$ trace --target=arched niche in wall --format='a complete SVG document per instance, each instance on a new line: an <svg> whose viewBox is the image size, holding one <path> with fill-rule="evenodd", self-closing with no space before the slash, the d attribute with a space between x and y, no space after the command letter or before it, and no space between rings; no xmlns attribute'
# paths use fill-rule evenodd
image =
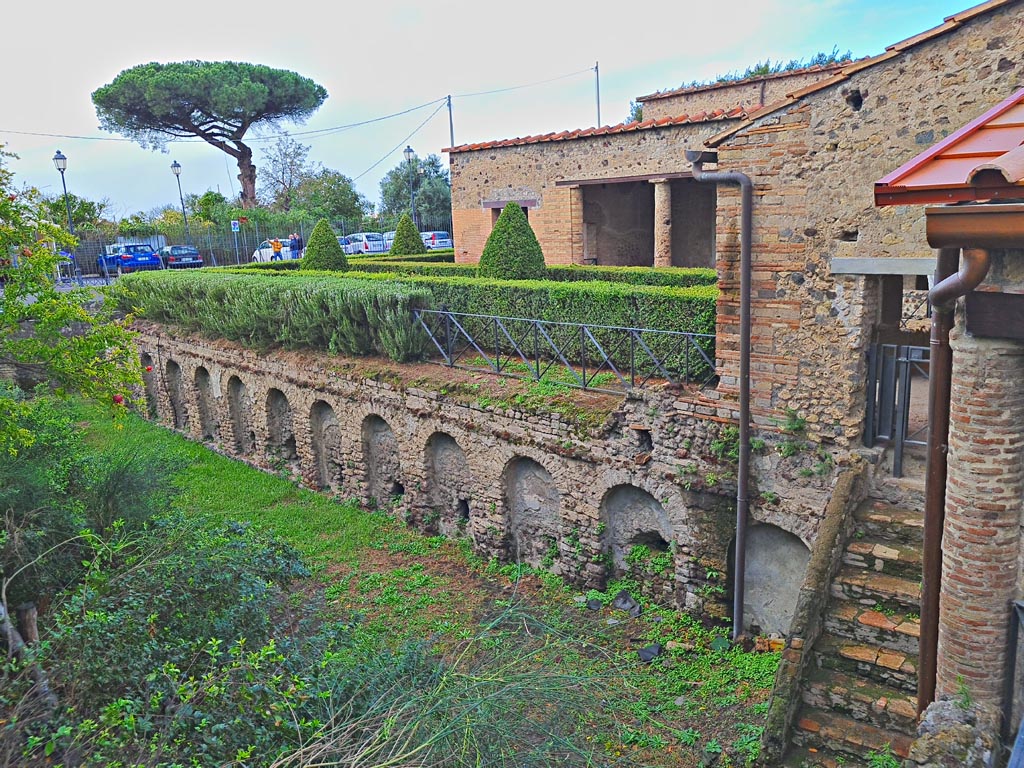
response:
<svg viewBox="0 0 1024 768"><path fill-rule="evenodd" d="M550 474L541 464L527 457L517 456L507 463L502 474L505 503L512 557L533 567L550 567L554 558L558 556L558 535L560 524L560 494Z"/></svg>
<svg viewBox="0 0 1024 768"><path fill-rule="evenodd" d="M429 529L436 526L437 532L448 537L465 536L469 518L469 490L471 486L469 469L465 454L454 438L444 432L434 432L427 441L425 451L425 463L428 473L428 502L431 512L431 518L424 521Z"/></svg>
<svg viewBox="0 0 1024 768"><path fill-rule="evenodd" d="M174 428L183 430L188 428L189 416L184 395L184 385L182 369L176 361L168 359L165 368L166 385L172 412L172 421Z"/></svg>
<svg viewBox="0 0 1024 768"><path fill-rule="evenodd" d="M398 443L393 431L387 422L377 414L370 414L363 420L361 428L363 455L369 497L378 504L385 504L393 498L404 494L404 486L401 481L401 463Z"/></svg>
<svg viewBox="0 0 1024 768"><path fill-rule="evenodd" d="M152 356L145 352L140 355L140 359L146 404L147 412L150 419L155 419L158 415L158 405L159 387L157 379L157 373Z"/></svg>
<svg viewBox="0 0 1024 768"><path fill-rule="evenodd" d="M198 366L195 372L195 385L201 433L201 439L209 441L217 440L219 430L219 426L217 418L216 399L211 377L206 367Z"/></svg>
<svg viewBox="0 0 1024 768"><path fill-rule="evenodd" d="M746 628L757 627L764 634L776 633L787 636L811 552L798 537L774 525L760 524L750 526L747 531L744 600L744 623ZM735 540L729 549L734 552Z"/></svg>
<svg viewBox="0 0 1024 768"><path fill-rule="evenodd" d="M341 428L333 408L325 401L316 401L312 407L310 417L310 433L317 473L317 481L322 489L340 489L343 481L341 445Z"/></svg>
<svg viewBox="0 0 1024 768"><path fill-rule="evenodd" d="M252 428L252 412L251 401L246 387L239 377L232 375L229 380L227 389L229 410L232 426L234 443L236 452L242 455L251 455L255 450L255 435Z"/></svg>
<svg viewBox="0 0 1024 768"><path fill-rule="evenodd" d="M268 390L266 402L267 426L267 438L266 451L269 458L293 462L298 458L296 444L292 410L289 401L283 392L275 387Z"/></svg>
<svg viewBox="0 0 1024 768"><path fill-rule="evenodd" d="M616 575L627 571L627 559L634 547L643 546L653 554L669 552L673 534L672 527L660 502L643 489L626 483L609 489L601 502L600 515L604 528L602 539L603 550L611 556L612 565Z"/></svg>

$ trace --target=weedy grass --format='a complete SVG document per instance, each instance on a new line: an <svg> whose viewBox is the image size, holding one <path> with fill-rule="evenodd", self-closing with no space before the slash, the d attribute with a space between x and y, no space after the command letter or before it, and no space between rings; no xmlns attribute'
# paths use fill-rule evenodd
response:
<svg viewBox="0 0 1024 768"><path fill-rule="evenodd" d="M172 456L176 462L174 507L187 513L247 521L272 532L299 551L316 579L297 599L320 600L325 618L359 627L361 650L398 651L413 641L427 642L447 673L443 707L455 707L458 739L491 739L511 765L647 766L665 768L697 766L714 753L720 766L748 766L756 759L770 691L780 657L775 653L749 653L728 643L728 629L649 603L629 580L609 582L606 591L581 594L552 574L522 565L483 560L472 552L468 541L423 536L406 528L387 507L369 512L354 501L340 501L216 453L163 428L131 416L115 424L99 409L80 408L79 417L93 446L114 445L127 433L144 436L151 453ZM365 725L395 723L416 732L415 712L442 705L403 688L402 697L370 715ZM535 737L518 733L513 725L524 711L547 715L543 759L505 745ZM536 687L541 695L516 710L495 708L490 702L500 678L503 695ZM329 754L346 736L342 731L327 731L290 765ZM644 609L635 620L610 605L620 589L628 589ZM636 650L657 642L664 652L649 663L641 663ZM486 702L487 717L477 721L467 701ZM587 610L586 600L599 600L601 610ZM460 692L456 698L445 698L453 688Z"/></svg>

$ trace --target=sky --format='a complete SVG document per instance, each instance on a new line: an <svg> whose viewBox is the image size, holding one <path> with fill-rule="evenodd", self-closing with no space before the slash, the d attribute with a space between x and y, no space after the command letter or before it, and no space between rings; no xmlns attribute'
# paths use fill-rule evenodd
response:
<svg viewBox="0 0 1024 768"><path fill-rule="evenodd" d="M115 219L179 202L171 162L180 162L182 191L187 195L216 189L229 198L239 192L235 159L201 141L176 142L160 153L100 129L90 94L136 64L190 60L251 62L294 71L324 86L330 95L304 125L288 124L267 132L246 134L259 168L263 152L283 130L310 147L309 159L353 178L358 192L379 204L379 179L401 162L406 144L423 157L451 146L445 96L452 95L455 145L597 126L596 64L599 70L601 125L626 121L632 98L745 69L764 60L789 62L836 49L859 57L881 53L885 46L940 24L944 18L973 5L968 0L736 0L723 5L685 0L568 3L549 0L485 3L462 0L376 0L327 4L316 0L233 3L186 0L157 4L106 0L58 5L20 0L4 9L6 75L0 81L0 144L20 157L10 163L18 184L33 185L49 195L61 194L61 179L51 159L58 148L68 157L67 191L92 200L109 200L108 216ZM396 118L377 119L418 107Z"/></svg>

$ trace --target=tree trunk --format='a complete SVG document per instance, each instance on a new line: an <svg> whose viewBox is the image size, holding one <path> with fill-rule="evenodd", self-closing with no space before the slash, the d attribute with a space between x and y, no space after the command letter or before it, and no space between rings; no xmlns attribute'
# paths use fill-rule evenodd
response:
<svg viewBox="0 0 1024 768"><path fill-rule="evenodd" d="M240 153L237 157L237 164L240 171L238 177L241 188L240 201L242 209L251 209L256 207L256 167L252 162L252 150L246 145L236 141L235 143Z"/></svg>

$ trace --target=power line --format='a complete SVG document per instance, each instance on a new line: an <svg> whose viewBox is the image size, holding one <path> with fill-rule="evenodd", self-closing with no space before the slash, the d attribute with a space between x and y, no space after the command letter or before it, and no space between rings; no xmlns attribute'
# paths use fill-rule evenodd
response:
<svg viewBox="0 0 1024 768"><path fill-rule="evenodd" d="M391 149L377 161L363 172L353 178L353 182L359 179L371 171L390 156L398 149L407 142L427 124L440 110L446 106L446 103L442 103L418 126L407 136Z"/></svg>
<svg viewBox="0 0 1024 768"><path fill-rule="evenodd" d="M480 92L476 92L464 94L454 94L453 98L463 98L487 95L506 92L523 89L536 86L558 81L586 73L595 71L593 67L588 68L557 77L516 86Z"/></svg>

